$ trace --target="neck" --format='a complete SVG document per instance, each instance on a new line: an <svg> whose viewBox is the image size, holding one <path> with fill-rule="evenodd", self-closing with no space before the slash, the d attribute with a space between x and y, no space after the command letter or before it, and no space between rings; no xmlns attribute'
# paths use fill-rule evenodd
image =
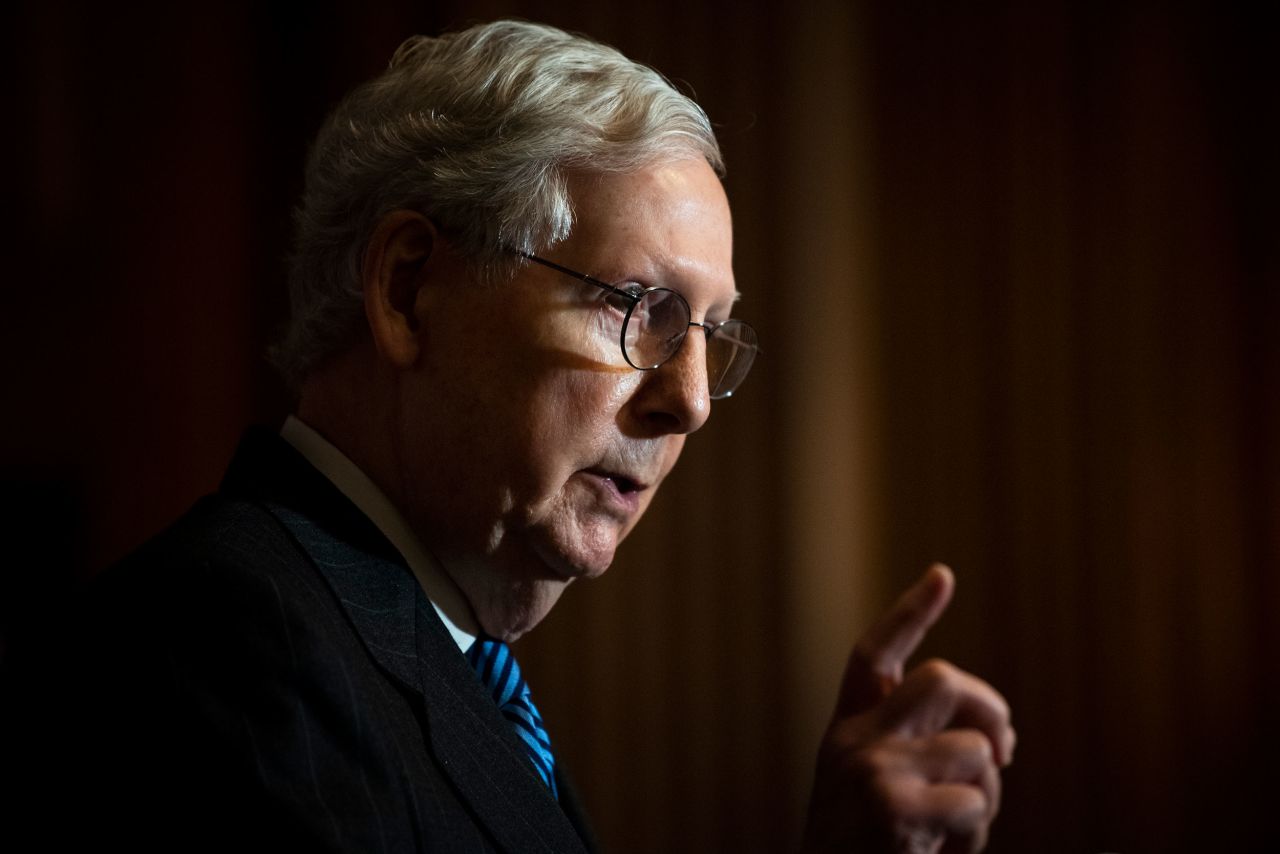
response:
<svg viewBox="0 0 1280 854"><path fill-rule="evenodd" d="M302 387L296 413L298 417L340 450L374 482L397 507L403 508L403 493L398 455L398 406L393 379L378 365L371 346L356 346L346 352L329 358L308 376Z"/></svg>

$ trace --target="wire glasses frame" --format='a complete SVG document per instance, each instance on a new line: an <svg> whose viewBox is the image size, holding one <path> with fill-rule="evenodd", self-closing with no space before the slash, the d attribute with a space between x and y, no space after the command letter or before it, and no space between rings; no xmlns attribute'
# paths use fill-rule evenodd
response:
<svg viewBox="0 0 1280 854"><path fill-rule="evenodd" d="M731 319L716 323L692 321L690 308L685 298L674 290L659 287L623 289L532 254L513 249L514 254L604 290L613 306L624 313L619 343L625 360L635 369L645 371L657 369L678 352L691 326L702 329L706 337L706 364L709 395L713 400L731 397L748 373L759 350L757 332L747 322Z"/></svg>

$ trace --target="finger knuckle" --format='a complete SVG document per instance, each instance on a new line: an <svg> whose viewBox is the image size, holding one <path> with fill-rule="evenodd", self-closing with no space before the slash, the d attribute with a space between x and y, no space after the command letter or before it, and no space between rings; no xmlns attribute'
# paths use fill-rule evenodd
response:
<svg viewBox="0 0 1280 854"><path fill-rule="evenodd" d="M841 772L842 776L866 777L883 760L879 744L871 739L862 719L853 718L836 722L828 731L820 747L819 758L821 763Z"/></svg>
<svg viewBox="0 0 1280 854"><path fill-rule="evenodd" d="M828 762L835 766L840 776L845 780L859 782L860 787L875 790L878 781L890 773L893 765L893 760L890 751L879 745L864 746L852 745L842 745L834 748L827 756Z"/></svg>
<svg viewBox="0 0 1280 854"><path fill-rule="evenodd" d="M994 761L993 750L991 742L987 735L979 730L966 728L947 731L938 735L947 747L955 752L970 755L976 755L985 763L989 764Z"/></svg>
<svg viewBox="0 0 1280 854"><path fill-rule="evenodd" d="M879 768L869 781L869 798L871 807L881 815L887 818L901 818L915 816L919 809L916 796L915 786L911 785L903 776L887 768Z"/></svg>
<svg viewBox="0 0 1280 854"><path fill-rule="evenodd" d="M957 804L957 810L961 815L974 817L975 826L979 826L985 822L990 809L990 803L987 793L978 786L967 786L965 789L967 796Z"/></svg>
<svg viewBox="0 0 1280 854"><path fill-rule="evenodd" d="M847 746L830 757L836 765L835 772L854 790L862 792L868 804L874 811L889 815L904 814L912 804L911 795L916 778L904 764L904 745L896 738L880 738L872 742Z"/></svg>
<svg viewBox="0 0 1280 854"><path fill-rule="evenodd" d="M923 662L918 668L922 679L927 685L935 690L954 690L962 679L962 672L954 665L943 659L934 658Z"/></svg>

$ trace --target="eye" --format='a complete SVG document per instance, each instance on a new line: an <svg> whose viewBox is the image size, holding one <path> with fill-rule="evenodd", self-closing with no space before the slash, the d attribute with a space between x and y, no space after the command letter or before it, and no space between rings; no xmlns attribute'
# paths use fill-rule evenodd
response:
<svg viewBox="0 0 1280 854"><path fill-rule="evenodd" d="M600 291L600 302L619 315L625 315L635 303L635 299L645 290L638 285L629 283L617 287L626 294L610 291Z"/></svg>
<svg viewBox="0 0 1280 854"><path fill-rule="evenodd" d="M593 313L593 326L596 332L605 339L616 343L621 332L624 319L635 301L631 296L632 292L643 290L641 287L627 284L618 286L620 290L625 290L622 294L611 291L598 290Z"/></svg>
<svg viewBox="0 0 1280 854"><path fill-rule="evenodd" d="M625 294L609 291L602 291L605 304L624 315L629 311L644 290L643 286L635 283L626 283L616 286Z"/></svg>

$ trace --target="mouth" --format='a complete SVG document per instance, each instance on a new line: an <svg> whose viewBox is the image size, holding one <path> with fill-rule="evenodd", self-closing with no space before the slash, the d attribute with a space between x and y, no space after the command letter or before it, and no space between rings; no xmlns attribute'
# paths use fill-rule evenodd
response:
<svg viewBox="0 0 1280 854"><path fill-rule="evenodd" d="M600 471L592 471L588 473L594 474L611 482L620 494L624 495L642 491L646 488L646 485L632 478L625 475Z"/></svg>
<svg viewBox="0 0 1280 854"><path fill-rule="evenodd" d="M629 511L633 511L638 507L640 495L648 488L648 484L632 476L606 469L602 467L594 467L583 471L585 475L598 482L612 499Z"/></svg>

